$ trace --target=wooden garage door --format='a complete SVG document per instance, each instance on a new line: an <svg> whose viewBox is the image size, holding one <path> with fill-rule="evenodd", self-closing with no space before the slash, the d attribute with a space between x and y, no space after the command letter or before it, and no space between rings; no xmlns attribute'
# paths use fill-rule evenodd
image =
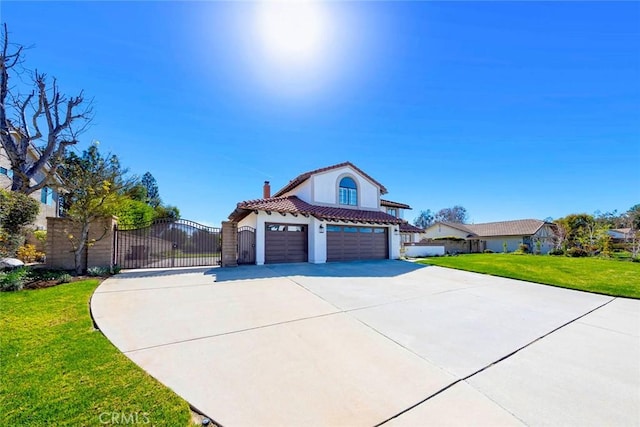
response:
<svg viewBox="0 0 640 427"><path fill-rule="evenodd" d="M327 261L344 261L374 259L384 259L388 258L388 246L387 229L379 227L369 227L339 226L329 225L327 228Z"/></svg>
<svg viewBox="0 0 640 427"><path fill-rule="evenodd" d="M307 225L286 224L276 223L266 223L265 246L265 263L308 262L307 236L308 230Z"/></svg>

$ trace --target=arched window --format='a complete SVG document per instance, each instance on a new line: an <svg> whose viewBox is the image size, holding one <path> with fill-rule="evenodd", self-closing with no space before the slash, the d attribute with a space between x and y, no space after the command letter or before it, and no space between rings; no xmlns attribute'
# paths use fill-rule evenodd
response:
<svg viewBox="0 0 640 427"><path fill-rule="evenodd" d="M357 206L357 187L355 182L353 178L349 177L345 177L340 180L339 187L339 203L345 205Z"/></svg>

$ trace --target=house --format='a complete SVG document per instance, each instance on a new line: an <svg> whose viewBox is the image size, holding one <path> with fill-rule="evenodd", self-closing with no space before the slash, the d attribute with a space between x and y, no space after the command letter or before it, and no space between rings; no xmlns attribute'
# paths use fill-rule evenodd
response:
<svg viewBox="0 0 640 427"><path fill-rule="evenodd" d="M607 230L608 235L609 235L614 243L620 243L628 241L633 238L632 228L619 228L617 229L613 229Z"/></svg>
<svg viewBox="0 0 640 427"><path fill-rule="evenodd" d="M532 219L517 220L475 224L465 224L446 222L437 222L425 230L423 234L424 239L447 242L447 252L481 252L488 249L494 252L503 252L506 244L506 252L512 252L518 249L520 244L526 244L531 252L538 250L542 253L546 253L553 249L555 236L554 225L544 221Z"/></svg>
<svg viewBox="0 0 640 427"><path fill-rule="evenodd" d="M46 217L59 217L60 199L58 193L53 189L49 187L45 187L32 193L31 196L40 202L40 211L34 223L35 227L39 229L46 229L47 222ZM0 144L0 188L7 190L11 189L13 173L11 167L11 163L3 147ZM36 147L31 146L29 150L30 159L34 162L39 158ZM32 180L32 184L34 184L43 178L41 173L36 179Z"/></svg>
<svg viewBox="0 0 640 427"><path fill-rule="evenodd" d="M387 188L349 161L300 174L272 196L269 182L265 182L263 189L263 198L240 202L229 217L243 232L255 230L255 257L247 257L259 265L268 263L303 262L317 263L371 259L396 259L400 257L400 226L405 223L398 210L391 215L389 209L408 209L407 205L381 200L381 196L387 193Z"/></svg>

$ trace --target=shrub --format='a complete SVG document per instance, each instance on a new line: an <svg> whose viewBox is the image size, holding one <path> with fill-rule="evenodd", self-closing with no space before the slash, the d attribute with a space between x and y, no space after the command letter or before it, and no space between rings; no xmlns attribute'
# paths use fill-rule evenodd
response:
<svg viewBox="0 0 640 427"><path fill-rule="evenodd" d="M519 246L516 252L521 253L529 253L529 248L527 244L521 243L523 244L519 244Z"/></svg>
<svg viewBox="0 0 640 427"><path fill-rule="evenodd" d="M122 267L118 265L114 265L111 270L111 273L114 274L119 274L122 269Z"/></svg>
<svg viewBox="0 0 640 427"><path fill-rule="evenodd" d="M487 253L493 253L495 252L490 249L486 249L482 252Z"/></svg>
<svg viewBox="0 0 640 427"><path fill-rule="evenodd" d="M31 244L26 244L26 245L19 247L17 251L17 258L26 263L32 263L38 261L43 261L45 254L41 252L36 249L35 245Z"/></svg>
<svg viewBox="0 0 640 427"><path fill-rule="evenodd" d="M564 255L564 250L560 248L555 248L548 252L549 255L555 256Z"/></svg>
<svg viewBox="0 0 640 427"><path fill-rule="evenodd" d="M18 248L24 243L25 237L25 232L24 227L33 222L36 218L39 211L39 205L38 201L26 195L20 193L8 191L0 189L0 255L5 256L13 256Z"/></svg>
<svg viewBox="0 0 640 427"><path fill-rule="evenodd" d="M88 276L97 277L107 276L111 274L111 270L110 269L106 267L101 267L95 266L87 269L87 274Z"/></svg>
<svg viewBox="0 0 640 427"><path fill-rule="evenodd" d="M60 275L57 280L57 284L61 284L68 283L72 280L72 276L71 275L67 273L64 273Z"/></svg>
<svg viewBox="0 0 640 427"><path fill-rule="evenodd" d="M33 233L34 237L40 242L43 244L47 243L46 242L47 232L46 230L35 230Z"/></svg>
<svg viewBox="0 0 640 427"><path fill-rule="evenodd" d="M502 244L503 249L503 253L507 253L508 251L508 246L506 241L503 241L503 246Z"/></svg>
<svg viewBox="0 0 640 427"><path fill-rule="evenodd" d="M23 289L26 280L29 272L26 268L18 268L9 272L0 273L0 291L19 291Z"/></svg>
<svg viewBox="0 0 640 427"><path fill-rule="evenodd" d="M567 255L571 257L586 257L590 254L587 251L581 248L577 247L569 248L566 252Z"/></svg>

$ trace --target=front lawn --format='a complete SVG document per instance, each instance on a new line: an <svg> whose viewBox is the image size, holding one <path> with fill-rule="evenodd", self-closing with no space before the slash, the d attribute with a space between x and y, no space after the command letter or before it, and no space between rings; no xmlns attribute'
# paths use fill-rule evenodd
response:
<svg viewBox="0 0 640 427"><path fill-rule="evenodd" d="M625 262L595 258L571 258L563 256L499 254L467 254L463 255L429 258L418 261L421 263L453 268L545 284L621 297L640 298L640 263Z"/></svg>
<svg viewBox="0 0 640 427"><path fill-rule="evenodd" d="M190 422L190 411L187 403L154 379L122 354L98 331L94 330L89 311L89 299L99 282L95 280L86 280L44 289L0 294L0 425L11 426L133 424L187 426Z"/></svg>

